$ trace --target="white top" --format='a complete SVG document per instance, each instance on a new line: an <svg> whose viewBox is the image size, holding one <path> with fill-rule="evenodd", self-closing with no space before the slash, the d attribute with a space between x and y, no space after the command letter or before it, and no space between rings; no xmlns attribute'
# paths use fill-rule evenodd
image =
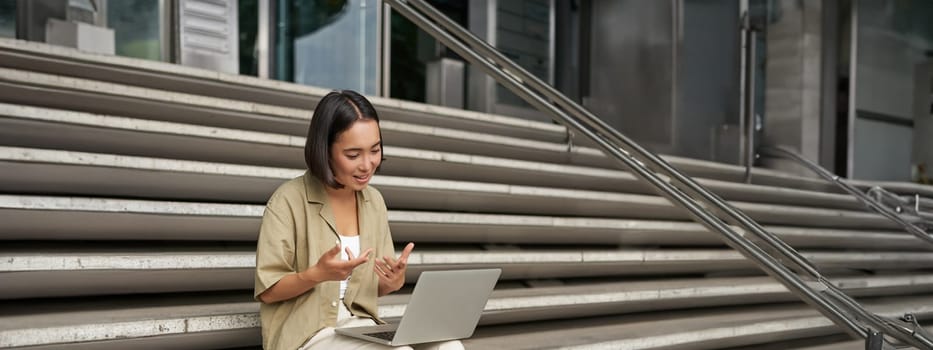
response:
<svg viewBox="0 0 933 350"><path fill-rule="evenodd" d="M341 260L349 260L345 248L349 247L354 256L354 257L358 257L360 253L360 241L359 236L348 236L338 235L341 242ZM340 282L339 297L341 299L343 299L347 288L349 277L347 280L343 280Z"/></svg>

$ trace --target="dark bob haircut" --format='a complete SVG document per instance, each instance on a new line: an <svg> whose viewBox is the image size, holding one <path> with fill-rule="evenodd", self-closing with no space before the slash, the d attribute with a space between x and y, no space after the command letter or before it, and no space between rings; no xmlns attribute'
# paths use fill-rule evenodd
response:
<svg viewBox="0 0 933 350"><path fill-rule="evenodd" d="M335 188L345 187L335 180L330 164L330 150L338 135L348 129L358 120L374 120L378 123L379 119L374 107L365 97L356 92L348 90L340 90L329 93L320 100L314 111L307 135L305 150L305 161L310 173L326 185ZM380 148L382 138L380 129Z"/></svg>

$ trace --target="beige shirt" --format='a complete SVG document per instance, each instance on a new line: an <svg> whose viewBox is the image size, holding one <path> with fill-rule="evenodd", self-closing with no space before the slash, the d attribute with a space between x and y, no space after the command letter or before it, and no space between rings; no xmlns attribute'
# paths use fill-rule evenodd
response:
<svg viewBox="0 0 933 350"><path fill-rule="evenodd" d="M304 270L316 263L321 255L339 243L334 216L323 184L307 171L303 176L290 180L279 187L269 199L264 214L257 244L255 285L254 298L279 281L284 276ZM263 343L264 349L296 349L324 327L335 327L339 300L339 281L327 281L319 284L307 292L290 300L260 306ZM361 252L373 247L374 253L370 260L353 270L343 302L354 316L373 318L378 323L385 323L377 317L378 278L374 271L374 259L395 254L387 218L387 210L382 196L374 187L368 186L357 194L358 216Z"/></svg>

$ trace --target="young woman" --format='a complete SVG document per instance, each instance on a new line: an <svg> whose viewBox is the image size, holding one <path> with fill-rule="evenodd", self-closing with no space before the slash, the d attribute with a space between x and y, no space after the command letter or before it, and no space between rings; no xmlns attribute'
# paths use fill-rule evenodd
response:
<svg viewBox="0 0 933 350"><path fill-rule="evenodd" d="M378 318L377 298L400 289L404 284L408 258L415 244L409 243L397 260L388 224L386 207L380 192L367 185L383 160L381 133L377 114L371 103L358 93L344 90L329 93L320 101L313 114L305 147L306 174L282 184L270 198L265 209L257 245L254 297L261 302L260 311L264 349L386 349L390 347L336 335L334 327L371 325L384 322ZM463 349L459 340L436 344L426 344L428 348Z"/></svg>

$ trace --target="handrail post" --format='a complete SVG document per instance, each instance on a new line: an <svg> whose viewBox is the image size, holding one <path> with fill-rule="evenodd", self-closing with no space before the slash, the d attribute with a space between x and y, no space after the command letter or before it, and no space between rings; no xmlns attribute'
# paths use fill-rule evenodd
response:
<svg viewBox="0 0 933 350"><path fill-rule="evenodd" d="M923 229L912 223L904 219L896 212L885 207L882 201L873 199L867 194L856 188L845 181L840 177L831 173L817 164L790 150L784 147L778 146L761 147L762 152L772 156L788 158L797 162L815 173L827 181L835 184L847 193L853 196L869 209L885 217L899 225L905 230L928 244L928 248L933 249L933 237ZM883 192L878 192L879 196L883 196Z"/></svg>

